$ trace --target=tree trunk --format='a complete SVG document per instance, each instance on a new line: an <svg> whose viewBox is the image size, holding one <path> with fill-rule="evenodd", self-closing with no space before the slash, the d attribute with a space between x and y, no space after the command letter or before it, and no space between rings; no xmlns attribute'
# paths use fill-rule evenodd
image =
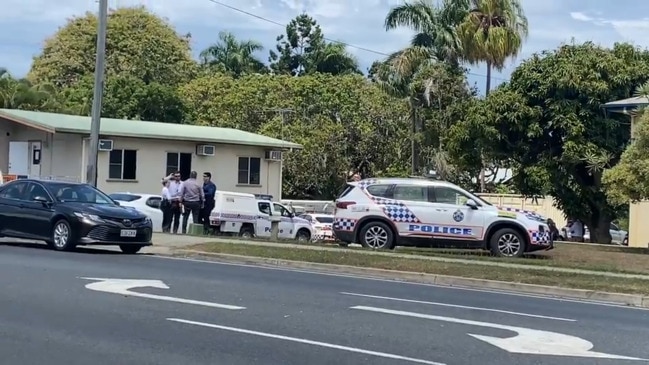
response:
<svg viewBox="0 0 649 365"><path fill-rule="evenodd" d="M417 175L419 167L418 164L419 147L417 141L416 141L418 133L418 118L417 113L416 106L412 100L410 102L410 109L411 129L412 133L411 140L411 173L413 176Z"/></svg>
<svg viewBox="0 0 649 365"><path fill-rule="evenodd" d="M612 219L604 215L600 215L599 217L593 217L586 222L589 222L588 226L590 233L590 242L594 243L609 244L611 243L612 239L610 232L610 226Z"/></svg>
<svg viewBox="0 0 649 365"><path fill-rule="evenodd" d="M483 154L481 157L482 163L482 167L481 167L479 179L480 179L480 192L484 193L486 189L486 172L485 170L486 166L486 162ZM490 91L491 83L491 75L492 69L490 61L487 61L487 71L486 80L485 97L488 97Z"/></svg>

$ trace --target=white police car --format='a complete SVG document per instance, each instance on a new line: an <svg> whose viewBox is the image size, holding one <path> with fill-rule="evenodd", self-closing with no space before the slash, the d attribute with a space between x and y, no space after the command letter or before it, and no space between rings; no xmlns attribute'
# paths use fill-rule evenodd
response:
<svg viewBox="0 0 649 365"><path fill-rule="evenodd" d="M549 229L544 218L533 212L495 206L449 182L435 180L411 178L378 178L349 183L336 201L333 229L337 238L345 243L360 243L365 247L377 249L391 249L398 245L415 246L470 248L484 248L499 256L520 257L525 253L553 247Z"/></svg>

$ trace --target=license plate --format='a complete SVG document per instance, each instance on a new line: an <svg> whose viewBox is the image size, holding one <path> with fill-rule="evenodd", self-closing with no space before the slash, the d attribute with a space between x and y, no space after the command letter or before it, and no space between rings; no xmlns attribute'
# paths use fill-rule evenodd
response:
<svg viewBox="0 0 649 365"><path fill-rule="evenodd" d="M136 237L137 235L137 230L121 230L120 232L120 236L123 237Z"/></svg>

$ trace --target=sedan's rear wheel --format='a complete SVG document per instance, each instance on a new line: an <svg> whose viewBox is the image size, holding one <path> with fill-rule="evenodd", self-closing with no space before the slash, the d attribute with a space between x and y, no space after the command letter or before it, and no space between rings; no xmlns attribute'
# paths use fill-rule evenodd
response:
<svg viewBox="0 0 649 365"><path fill-rule="evenodd" d="M61 219L54 224L52 228L51 238L48 242L50 246L54 249L58 251L67 251L71 250L75 248L76 244L73 233L69 224L65 219Z"/></svg>

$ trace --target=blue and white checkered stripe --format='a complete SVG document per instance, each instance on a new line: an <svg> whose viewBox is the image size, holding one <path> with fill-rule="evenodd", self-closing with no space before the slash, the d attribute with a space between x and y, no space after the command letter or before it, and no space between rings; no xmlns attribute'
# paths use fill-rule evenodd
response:
<svg viewBox="0 0 649 365"><path fill-rule="evenodd" d="M356 219L340 218L335 218L333 224L333 228L336 229L343 231L353 231L356 223Z"/></svg>
<svg viewBox="0 0 649 365"><path fill-rule="evenodd" d="M387 217L394 222L399 223L420 223L420 221L415 215L404 203L397 200L375 197L368 195L373 201L382 208Z"/></svg>
<svg viewBox="0 0 649 365"><path fill-rule="evenodd" d="M550 244L551 240L550 233L549 231L542 232L538 231L529 231L532 244L540 244L545 245Z"/></svg>
<svg viewBox="0 0 649 365"><path fill-rule="evenodd" d="M379 181L375 179L364 179L366 180L359 181L357 185L361 190L365 190L369 185L375 184Z"/></svg>
<svg viewBox="0 0 649 365"><path fill-rule="evenodd" d="M521 213L525 214L529 214L538 216L538 213L537 213L533 211L529 211L516 208L506 207L498 207L498 209L506 211Z"/></svg>

